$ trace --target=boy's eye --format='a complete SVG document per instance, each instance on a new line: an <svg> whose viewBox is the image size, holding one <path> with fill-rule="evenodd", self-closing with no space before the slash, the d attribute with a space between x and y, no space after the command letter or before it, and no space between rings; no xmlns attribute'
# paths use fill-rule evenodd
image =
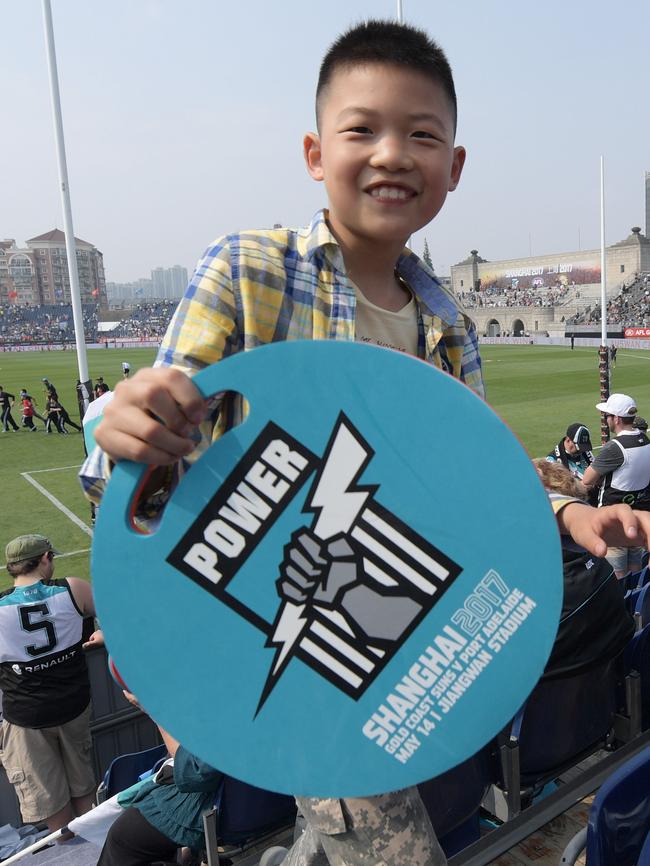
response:
<svg viewBox="0 0 650 866"><path fill-rule="evenodd" d="M371 134L372 130L366 126L352 126L345 131L360 134Z"/></svg>
<svg viewBox="0 0 650 866"><path fill-rule="evenodd" d="M422 130L417 130L412 133L412 137L420 138L435 139L435 137L432 133Z"/></svg>

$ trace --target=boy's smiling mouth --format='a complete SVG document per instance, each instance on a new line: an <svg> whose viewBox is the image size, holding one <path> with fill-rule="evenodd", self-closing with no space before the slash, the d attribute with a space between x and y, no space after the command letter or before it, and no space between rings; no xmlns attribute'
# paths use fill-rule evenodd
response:
<svg viewBox="0 0 650 866"><path fill-rule="evenodd" d="M387 202L398 202L410 200L418 194L411 188L405 186L386 183L379 183L365 189L365 192L378 201Z"/></svg>

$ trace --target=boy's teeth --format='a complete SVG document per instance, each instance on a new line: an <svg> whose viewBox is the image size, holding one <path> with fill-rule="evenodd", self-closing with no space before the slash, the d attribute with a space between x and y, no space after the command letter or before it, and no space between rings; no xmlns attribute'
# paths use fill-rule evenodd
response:
<svg viewBox="0 0 650 866"><path fill-rule="evenodd" d="M398 200L405 200L408 198L408 194L405 190L392 187L376 187L371 190L371 195L376 198Z"/></svg>

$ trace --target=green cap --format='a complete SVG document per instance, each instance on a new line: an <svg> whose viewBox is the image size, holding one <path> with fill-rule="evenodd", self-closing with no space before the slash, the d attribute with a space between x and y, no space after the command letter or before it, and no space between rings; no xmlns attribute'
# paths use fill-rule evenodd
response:
<svg viewBox="0 0 650 866"><path fill-rule="evenodd" d="M5 553L7 565L14 564L23 561L33 559L49 551L55 554L60 553L54 549L49 539L44 536L37 534L30 534L17 537L7 544Z"/></svg>

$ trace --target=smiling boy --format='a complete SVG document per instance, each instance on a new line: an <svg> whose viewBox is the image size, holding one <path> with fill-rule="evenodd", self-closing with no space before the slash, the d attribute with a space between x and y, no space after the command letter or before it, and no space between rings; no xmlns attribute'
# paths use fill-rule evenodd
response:
<svg viewBox="0 0 650 866"><path fill-rule="evenodd" d="M389 22L372 21L349 30L332 46L321 66L316 102L318 131L305 135L304 153L309 175L325 184L330 207L317 213L307 228L241 232L218 239L202 258L164 338L155 368L143 370L115 388L115 397L97 431L98 441L113 459L131 459L158 465L172 465L191 454L192 463L203 449L243 416L241 400L228 398L205 420L207 408L187 376L231 354L275 341L298 339L359 339L357 316L369 302L374 316L370 341L384 344L382 330L408 309L404 324L408 345L415 355L461 379L480 393L484 392L475 329L451 293L439 284L430 268L404 246L411 235L438 215L447 195L460 181L466 150L455 145L456 99L451 71L443 52L420 30ZM200 424L202 443L197 453L192 436L196 424ZM86 467L86 487L93 496L92 466Z"/></svg>
<svg viewBox="0 0 650 866"><path fill-rule="evenodd" d="M434 218L460 180L466 151L455 144L456 99L451 69L442 51L420 30L389 22L371 21L348 30L329 50L321 66L316 102L318 131L305 135L304 154L310 176L325 183L329 204L306 228L239 232L217 240L202 258L166 334L154 369L144 369L119 384L94 435L99 445L81 468L81 481L89 497L98 502L110 471L110 460L130 459L162 467L141 506L147 514L160 507L171 487L210 444L244 417L246 404L238 394L227 394L220 399L204 402L188 376L232 354L276 341L302 339L362 340L406 351L460 379L482 395L483 387L475 328L452 295L439 284L431 270L404 246L410 236ZM298 799L308 827L283 861L283 866L316 866L327 861L334 866L435 866L446 862L416 788L373 797L357 799ZM609 533L623 540L637 536L638 522L625 506L597 510L563 497L555 506L560 528L598 556ZM650 538L650 523L642 529Z"/></svg>
<svg viewBox="0 0 650 866"><path fill-rule="evenodd" d="M205 404L187 376L234 353L279 340L308 339L363 340L404 350L452 374L482 394L482 379L475 329L452 295L439 284L431 270L404 246L411 235L436 217L448 195L459 183L465 159L465 149L455 145L456 99L451 69L442 51L420 30L388 22L372 21L347 31L331 48L321 66L316 102L318 131L305 135L304 154L309 174L326 185L329 208L316 214L308 228L240 232L218 240L205 254L170 325L155 366L119 383L95 434L99 446L82 468L82 482L89 496L97 501L109 472L109 460L129 459L172 468L176 479L217 438L243 418L245 408L239 395L227 395L218 403ZM288 855L285 864L323 863L323 848L330 863L351 866L433 866L446 862L416 788L375 797L343 800L298 800L308 828Z"/></svg>

